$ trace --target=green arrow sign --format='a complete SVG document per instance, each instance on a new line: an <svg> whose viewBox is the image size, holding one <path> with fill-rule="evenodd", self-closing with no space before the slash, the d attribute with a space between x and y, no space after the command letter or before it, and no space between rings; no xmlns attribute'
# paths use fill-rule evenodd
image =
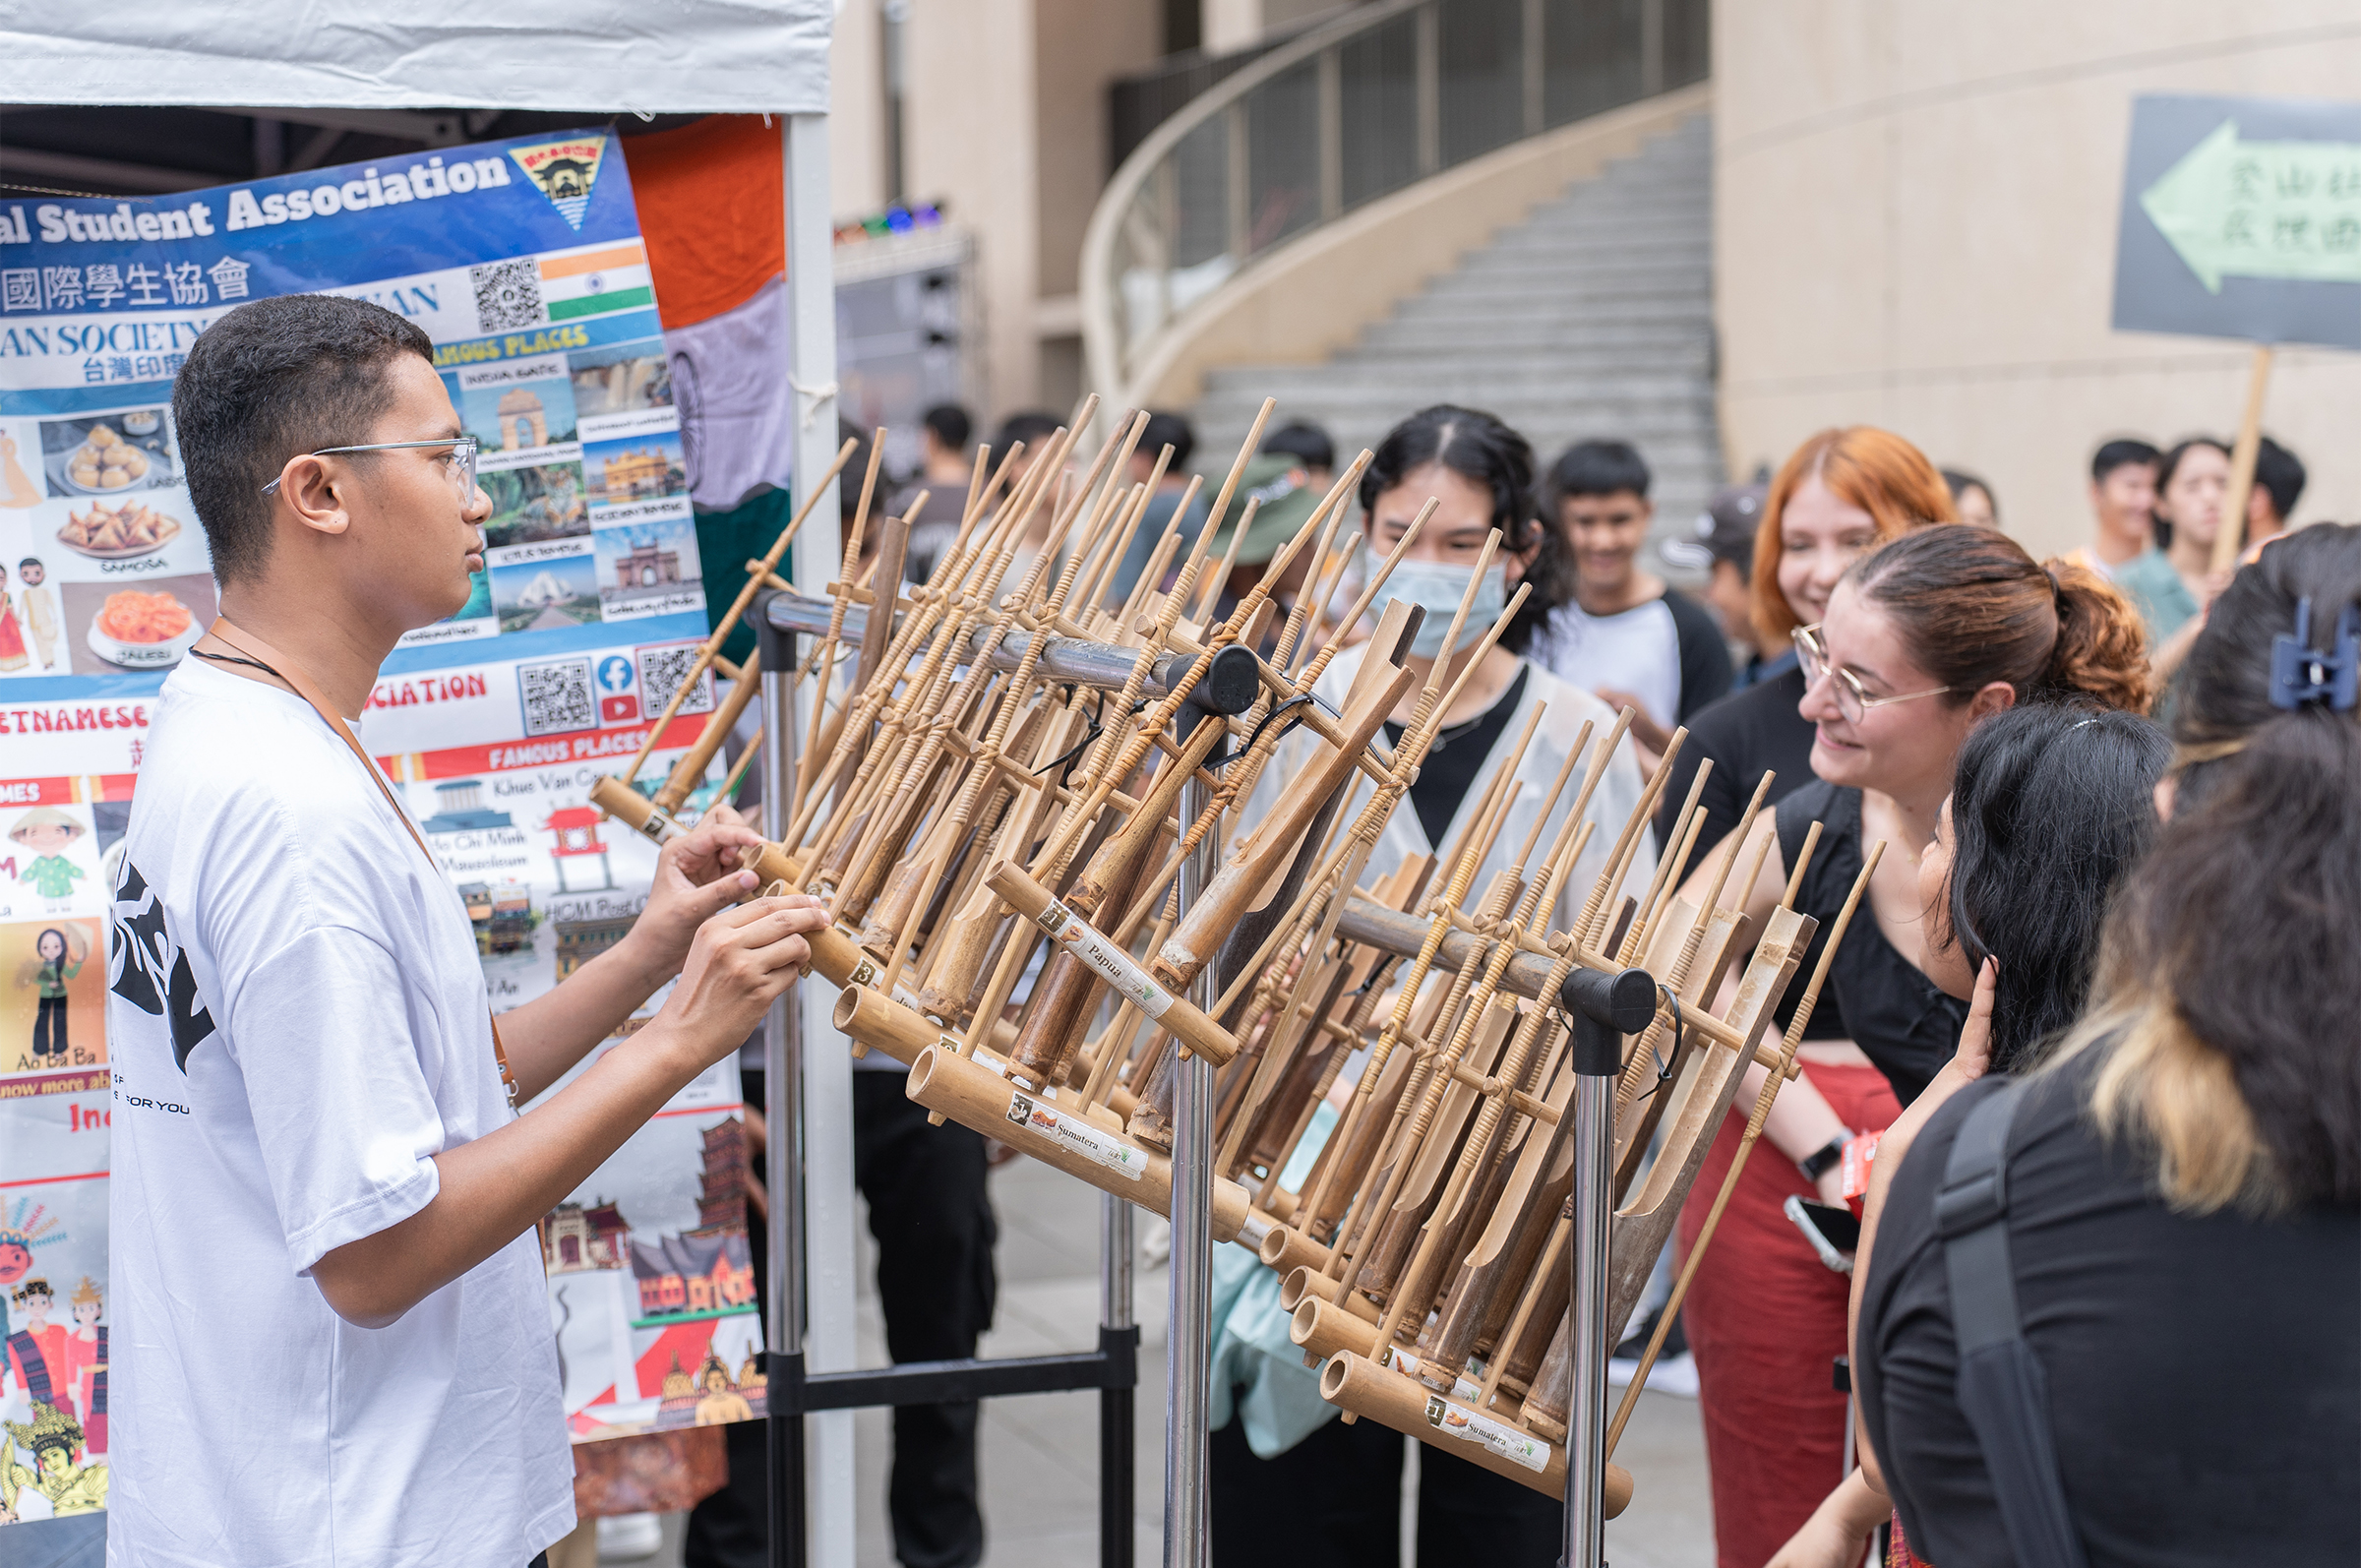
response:
<svg viewBox="0 0 2361 1568"><path fill-rule="evenodd" d="M2139 197L2141 208L2209 291L2217 294L2224 275L2310 281L2361 282L2361 145L2318 141L2240 141L2237 122L2230 118L2207 136Z"/></svg>

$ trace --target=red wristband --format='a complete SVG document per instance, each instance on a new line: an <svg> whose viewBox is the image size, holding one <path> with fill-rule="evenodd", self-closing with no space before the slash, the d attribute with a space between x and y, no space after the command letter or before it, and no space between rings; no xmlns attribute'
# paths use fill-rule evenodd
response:
<svg viewBox="0 0 2361 1568"><path fill-rule="evenodd" d="M1842 1194L1846 1203L1859 1213L1869 1185L1880 1137L1879 1133L1867 1133L1848 1140L1842 1156Z"/></svg>

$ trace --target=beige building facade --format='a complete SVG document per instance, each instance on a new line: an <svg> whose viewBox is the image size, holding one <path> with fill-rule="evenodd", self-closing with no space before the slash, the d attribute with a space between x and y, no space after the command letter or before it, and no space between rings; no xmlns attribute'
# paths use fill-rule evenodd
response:
<svg viewBox="0 0 2361 1568"><path fill-rule="evenodd" d="M1932 0L1715 0L1710 85L1686 93L1712 111L1719 409L1727 471L1742 476L1827 424L1877 423L1906 434L1941 464L1980 474L1998 494L2004 524L2037 550L2067 549L2086 537L2089 455L2103 439L2232 433L2244 395L2250 349L2236 341L2114 332L2108 325L2124 154L2134 98L2147 92L2361 98L2361 13L2347 0L2252 0L2236 8L2180 0L1998 0L1973 8ZM1340 9L1321 0L847 0L837 18L831 132L836 211L857 216L895 200L940 200L973 242L980 340L967 343L984 422L1027 406L1064 410L1085 389L1077 273L1085 226L1112 170L1110 86L1158 68L1180 41L1214 55L1249 46ZM2264 422L2312 471L2297 519L2361 517L2361 447L2342 436L2361 392L2361 355L2296 346L2280 351ZM1208 343L1160 392L1185 399L1211 362L1313 360L1352 338L1361 323L1329 320L1344 308L1375 321L1391 307L1362 286L1296 301L1250 342ZM1399 279L1406 293L1514 213L1452 210L1455 187L1498 206L1502 177L1488 167L1443 174L1357 220L1398 219L1452 240ZM1342 266L1338 240L1347 223L1207 306L1209 321L1252 322L1317 263ZM1548 153L1656 111L1638 105L1492 156L1502 169L1555 167ZM1548 196L1539 183L1508 206Z"/></svg>
<svg viewBox="0 0 2361 1568"><path fill-rule="evenodd" d="M983 342L969 345L982 363L969 382L983 391L980 414L988 423L1019 408L1044 406L1062 414L1084 392L1078 271L1085 227L1113 169L1109 92L1116 82L1155 70L1178 53L1229 54L1351 5L1355 0L845 0L836 16L831 77L831 202L840 217L869 215L896 201L942 201L951 222L973 239ZM894 180L898 135L900 182Z"/></svg>
<svg viewBox="0 0 2361 1568"><path fill-rule="evenodd" d="M1114 79L1152 68L1165 51L1162 0L846 0L837 17L831 76L831 168L835 211L848 216L878 211L896 199L943 202L950 220L972 238L982 343L970 343L970 384L983 390L983 419L1041 404L1062 413L1082 392L1076 270L1084 225L1109 172L1107 91ZM899 116L887 93L888 26L899 32ZM896 118L902 156L900 190L892 182Z"/></svg>
<svg viewBox="0 0 2361 1568"><path fill-rule="evenodd" d="M1714 9L1717 305L1724 441L1731 473L1746 473L1825 425L1867 421L1906 434L1940 463L1984 475L1998 494L2004 525L2037 551L2068 548L2087 537L2088 458L2101 439L2131 433L2164 444L2191 433L2232 434L2243 403L2251 350L2241 342L2111 331L2109 321L2124 156L2134 97L2154 92L2361 99L2361 13L2347 0L2251 0L2235 7L2179 0L1998 0L1968 7L1933 0L1719 0ZM2293 347L2279 352L2263 427L2299 454L2312 474L2296 520L2361 518L2361 447L2350 435L2361 400L2361 354Z"/></svg>

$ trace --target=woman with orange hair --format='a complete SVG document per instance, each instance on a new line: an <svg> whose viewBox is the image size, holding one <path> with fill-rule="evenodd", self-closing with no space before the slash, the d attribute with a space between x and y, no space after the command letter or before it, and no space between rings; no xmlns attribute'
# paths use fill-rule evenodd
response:
<svg viewBox="0 0 2361 1568"><path fill-rule="evenodd" d="M1795 628L1820 622L1837 581L1851 563L1872 548L1914 526L1958 520L1948 487L1934 463L1906 439L1876 427L1828 428L1805 440L1784 463L1770 487L1754 547L1753 619L1769 663L1762 679L1695 716L1664 794L1657 840L1669 848L1668 833L1704 758L1715 762L1699 804L1705 818L1691 860L1697 865L1733 827L1765 771L1776 772L1770 802L1808 781L1814 726L1798 714L1804 684L1789 642Z"/></svg>

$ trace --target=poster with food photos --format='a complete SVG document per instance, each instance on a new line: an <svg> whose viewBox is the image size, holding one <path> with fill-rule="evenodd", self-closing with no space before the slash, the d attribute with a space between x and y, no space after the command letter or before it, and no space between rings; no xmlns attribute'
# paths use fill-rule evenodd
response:
<svg viewBox="0 0 2361 1568"><path fill-rule="evenodd" d="M656 851L589 807L588 786L635 755L706 634L705 597L665 348L627 171L611 131L591 130L455 148L144 200L0 195L0 1524L103 1508L106 1449L108 996L119 963L112 885L156 695L218 608L170 405L174 377L202 332L247 300L308 290L373 300L423 328L464 429L479 442L479 482L492 501L483 570L457 614L408 634L387 662L358 731L403 794L472 924L496 1010L528 1001L620 938L644 901ZM758 1415L760 1395L744 1198L744 1117L734 1074L699 1080L541 1226L570 1419L581 1439ZM717 702L709 674L689 693L642 774L660 781ZM599 1050L617 1049L662 1000L661 994Z"/></svg>

